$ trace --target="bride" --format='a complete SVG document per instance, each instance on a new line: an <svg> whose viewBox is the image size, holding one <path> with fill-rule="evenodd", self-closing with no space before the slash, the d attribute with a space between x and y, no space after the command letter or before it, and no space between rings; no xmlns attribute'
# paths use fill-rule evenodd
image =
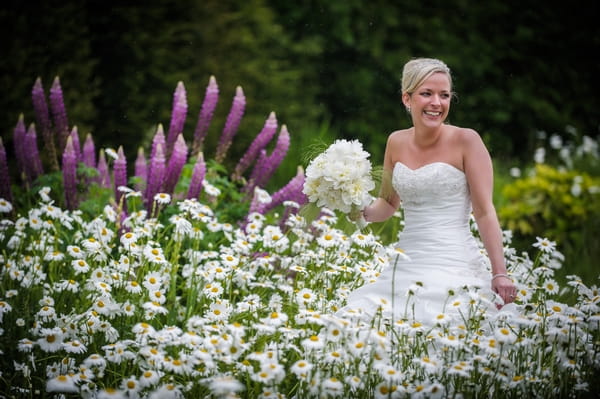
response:
<svg viewBox="0 0 600 399"><path fill-rule="evenodd" d="M499 296L505 304L512 302L516 294L516 288L507 273L503 252L502 234L492 200L493 172L490 156L480 136L473 130L445 124L453 94L451 72L444 62L436 59L418 58L410 61L404 66L402 78L402 101L412 119L413 127L391 133L387 142L384 161L384 176L379 197L363 210L361 216L368 222L378 222L389 219L402 204L405 224L397 245L408 257L384 270L376 282L363 286L349 294L346 305L340 313L356 312L373 316L387 306L396 318L431 321L442 312L450 292L465 286L488 298L488 305ZM479 247L470 228L471 212L474 217L487 257Z"/></svg>

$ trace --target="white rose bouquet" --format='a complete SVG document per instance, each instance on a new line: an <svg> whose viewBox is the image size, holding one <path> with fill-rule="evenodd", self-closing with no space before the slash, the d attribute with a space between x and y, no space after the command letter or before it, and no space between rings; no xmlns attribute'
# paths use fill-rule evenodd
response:
<svg viewBox="0 0 600 399"><path fill-rule="evenodd" d="M363 150L362 144L358 141L336 140L333 144L311 161L306 169L303 193L307 195L310 202L315 203L319 207L325 207L334 211L338 210L346 214L362 209L372 201L370 191L374 189L375 183L372 178L372 168L371 163L368 159L370 154Z"/></svg>

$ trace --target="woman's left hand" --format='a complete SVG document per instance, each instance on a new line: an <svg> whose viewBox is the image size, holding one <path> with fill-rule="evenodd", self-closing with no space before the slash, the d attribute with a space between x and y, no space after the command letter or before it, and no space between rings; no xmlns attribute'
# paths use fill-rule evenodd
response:
<svg viewBox="0 0 600 399"><path fill-rule="evenodd" d="M506 276L498 276L492 279L492 287L493 291L499 295L503 300L505 304L512 303L515 299L517 294L517 290L515 286L510 277Z"/></svg>

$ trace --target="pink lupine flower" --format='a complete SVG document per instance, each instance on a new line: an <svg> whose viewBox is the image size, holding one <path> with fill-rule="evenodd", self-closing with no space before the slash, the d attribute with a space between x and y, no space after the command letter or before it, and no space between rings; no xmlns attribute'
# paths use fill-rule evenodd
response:
<svg viewBox="0 0 600 399"><path fill-rule="evenodd" d="M139 147L137 157L135 162L135 166L134 175L142 180L136 184L135 190L141 191L146 185L148 175L147 174L147 161L145 156L143 147Z"/></svg>
<svg viewBox="0 0 600 399"><path fill-rule="evenodd" d="M72 210L77 207L77 192L76 169L77 165L76 154L73 144L73 139L69 137L63 153L62 162L62 167L64 191L66 204L66 209Z"/></svg>
<svg viewBox="0 0 600 399"><path fill-rule="evenodd" d="M88 133L85 141L83 146L82 155L82 162L88 167L92 168L96 166L96 158L95 145L91 133Z"/></svg>
<svg viewBox="0 0 600 399"><path fill-rule="evenodd" d="M55 131L58 138L59 149L64 149L65 147L66 140L69 134L67 113L65 107L62 89L58 75L54 80L51 88L49 97L50 99L50 106L52 113Z"/></svg>
<svg viewBox="0 0 600 399"><path fill-rule="evenodd" d="M275 134L277 129L277 121L275 113L271 112L260 133L256 137L240 160L235 168L232 178L235 180L239 180L242 175L257 157L262 149L268 144Z"/></svg>
<svg viewBox="0 0 600 399"><path fill-rule="evenodd" d="M203 153L199 152L197 158L197 160L195 164L193 169L192 176L189 186L187 196L188 199L197 199L200 195L202 189L202 185L206 172L206 164L204 160Z"/></svg>
<svg viewBox="0 0 600 399"><path fill-rule="evenodd" d="M123 193L119 189L120 186L127 186L127 162L123 150L122 146L120 146L117 153L118 157L114 162L113 169L115 196L117 204L119 204Z"/></svg>
<svg viewBox="0 0 600 399"><path fill-rule="evenodd" d="M166 155L169 157L173 149L174 144L178 137L183 131L188 108L186 91L183 82L179 81L174 94L170 125L167 137Z"/></svg>
<svg viewBox="0 0 600 399"><path fill-rule="evenodd" d="M198 121L194 132L192 150L193 155L197 154L202 151L203 143L211 121L218 101L219 93L219 89L216 80L214 76L210 76L208 85L206 89L204 100L198 117Z"/></svg>
<svg viewBox="0 0 600 399"><path fill-rule="evenodd" d="M7 158L5 148L3 144L2 138L0 136L0 197L7 201L12 203L13 201L10 182L10 174L9 174Z"/></svg>
<svg viewBox="0 0 600 399"><path fill-rule="evenodd" d="M219 163L223 161L237 131L245 110L246 100L242 89L239 85L236 89L236 94L233 100L232 105L223 130L217 149L215 159Z"/></svg>
<svg viewBox="0 0 600 399"><path fill-rule="evenodd" d="M179 134L175 143L174 144L171 156L169 159L168 165L162 189L164 193L172 194L179 179L182 170L187 160L187 156L188 148L182 134Z"/></svg>

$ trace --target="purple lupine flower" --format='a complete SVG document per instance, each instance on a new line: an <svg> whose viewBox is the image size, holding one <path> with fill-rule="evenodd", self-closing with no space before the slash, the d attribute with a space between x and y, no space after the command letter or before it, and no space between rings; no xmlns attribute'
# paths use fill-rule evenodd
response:
<svg viewBox="0 0 600 399"><path fill-rule="evenodd" d="M53 133L50 119L48 106L46 100L43 86L40 76L36 80L32 90L32 99L34 110L35 118L38 125L41 130L42 137L45 145L45 149L52 170L57 171L59 170L55 140L55 136Z"/></svg>
<svg viewBox="0 0 600 399"><path fill-rule="evenodd" d="M182 134L179 134L175 143L174 144L172 153L169 159L168 165L162 190L166 193L172 194L179 179L182 170L187 160L187 156L188 148Z"/></svg>
<svg viewBox="0 0 600 399"><path fill-rule="evenodd" d="M216 152L215 160L220 163L225 159L226 154L237 131L245 110L246 100L242 89L239 85L236 89L236 94L233 100L232 105L223 130Z"/></svg>
<svg viewBox="0 0 600 399"><path fill-rule="evenodd" d="M15 157L17 162L17 166L19 171L19 175L25 178L30 175L27 170L29 166L27 161L26 150L26 129L24 121L24 116L21 114L13 132L13 141Z"/></svg>
<svg viewBox="0 0 600 399"><path fill-rule="evenodd" d="M195 155L202 151L203 143L211 121L218 101L219 93L219 89L216 80L214 76L210 76L209 83L206 89L204 100L198 117L198 121L194 133L192 149L192 155Z"/></svg>
<svg viewBox="0 0 600 399"><path fill-rule="evenodd" d="M165 158L163 150L163 147L160 143L156 148L156 153L150 160L150 166L146 190L145 199L147 205L147 209L151 212L153 204L154 197L161 189L163 183L165 172Z"/></svg>
<svg viewBox="0 0 600 399"><path fill-rule="evenodd" d="M82 153L81 148L78 131L77 126L74 126L71 131L70 136L71 137L73 141L73 145L77 158L77 163L82 162L83 157Z"/></svg>
<svg viewBox="0 0 600 399"><path fill-rule="evenodd" d="M260 133L255 138L236 166L232 178L234 180L238 180L259 154L262 149L266 146L275 134L277 129L277 121L275 112L271 112Z"/></svg>
<svg viewBox="0 0 600 399"><path fill-rule="evenodd" d="M186 91L183 82L179 81L174 94L170 125L167 137L166 155L169 157L173 149L174 144L178 137L183 131L188 108Z"/></svg>
<svg viewBox="0 0 600 399"><path fill-rule="evenodd" d="M197 158L197 160L194 166L191 179L189 186L187 195L187 199L195 199L199 198L202 188L202 184L206 174L206 164L204 160L203 153L199 151Z"/></svg>
<svg viewBox="0 0 600 399"><path fill-rule="evenodd" d="M161 145L163 150L163 154L166 147L166 139L164 133L163 125L162 124L158 124L157 129L153 138L151 148L150 159L154 158L156 154L157 148L160 144Z"/></svg>
<svg viewBox="0 0 600 399"><path fill-rule="evenodd" d="M136 190L141 191L145 188L147 179L147 160L146 160L143 147L139 147L137 156L135 164L134 176L142 180L134 186Z"/></svg>
<svg viewBox="0 0 600 399"><path fill-rule="evenodd" d="M91 133L88 133L85 141L83 146L82 155L82 162L88 167L92 168L96 166L96 160L95 145Z"/></svg>
<svg viewBox="0 0 600 399"><path fill-rule="evenodd" d="M62 150L65 148L66 141L69 134L67 113L65 107L62 89L60 83L59 77L56 76L51 87L49 96L50 100L50 106L54 122L55 131L58 138L58 148Z"/></svg>
<svg viewBox="0 0 600 399"><path fill-rule="evenodd" d="M261 166L261 169L254 180L254 184L260 187L264 187L267 183L277 168L281 163L285 157L290 146L290 134L288 133L287 126L283 124L277 138L277 142L270 155L266 158Z"/></svg>
<svg viewBox="0 0 600 399"><path fill-rule="evenodd" d="M36 178L44 173L41 159L39 153L37 142L37 136L34 122L33 124L32 122L27 130L25 144L26 142L25 151L26 161L28 165L27 168L30 174L29 175L30 180L32 181Z"/></svg>
<svg viewBox="0 0 600 399"><path fill-rule="evenodd" d="M36 80L32 89L32 99L34 111L36 122L39 127L42 131L51 131L51 123L49 115L49 111L41 79L39 76Z"/></svg>
<svg viewBox="0 0 600 399"><path fill-rule="evenodd" d="M77 164L76 153L73 145L73 141L71 137L68 137L64 152L62 158L62 168L63 180L66 208L73 211L77 206L77 189L76 172Z"/></svg>
<svg viewBox="0 0 600 399"><path fill-rule="evenodd" d="M117 153L118 157L114 162L113 169L114 183L116 203L120 205L120 201L123 194L119 189L120 186L127 186L127 162L123 150L122 146L120 146Z"/></svg>
<svg viewBox="0 0 600 399"><path fill-rule="evenodd" d="M151 160L156 156L157 147L162 146L163 154L164 157L164 153L166 146L166 138L164 132L163 125L159 123L156 131L152 141L150 153L150 161L148 164L147 172L147 176L150 176L152 172L151 170L152 166Z"/></svg>
<svg viewBox="0 0 600 399"><path fill-rule="evenodd" d="M10 177L6 152L5 148L3 144L2 138L0 136L0 197L9 202L12 203L13 199L11 190Z"/></svg>
<svg viewBox="0 0 600 399"><path fill-rule="evenodd" d="M297 174L283 187L277 191L271 196L272 200L270 203L264 205L259 211L261 213L265 213L286 201L293 201L300 205L307 203L307 196L302 191L305 180L305 176L302 167L298 167Z"/></svg>
<svg viewBox="0 0 600 399"><path fill-rule="evenodd" d="M111 188L111 182L108 164L106 158L104 149L101 149L99 155L97 167L98 173L99 174L97 180L99 186L106 188Z"/></svg>
<svg viewBox="0 0 600 399"><path fill-rule="evenodd" d="M261 149L258 157L250 174L248 180L242 190L248 194L253 196L254 189L258 184L256 182L260 180L260 176L266 168L266 163L268 159L266 149Z"/></svg>

